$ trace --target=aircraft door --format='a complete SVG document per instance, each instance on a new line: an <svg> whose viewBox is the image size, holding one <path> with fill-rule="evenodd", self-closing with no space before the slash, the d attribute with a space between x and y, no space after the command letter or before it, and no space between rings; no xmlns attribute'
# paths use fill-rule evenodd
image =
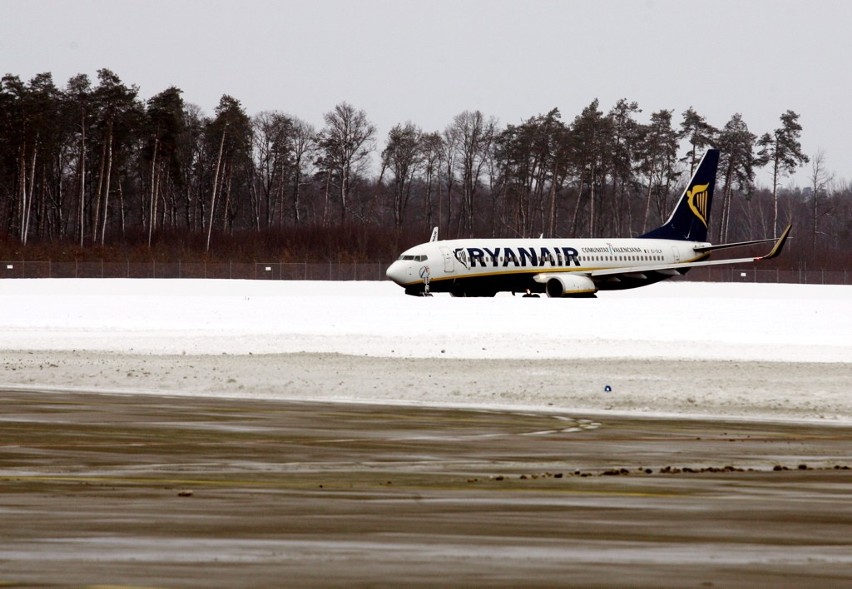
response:
<svg viewBox="0 0 852 589"><path fill-rule="evenodd" d="M680 263L680 260L681 261L679 248L676 246L672 246L673 259L674 263Z"/></svg>
<svg viewBox="0 0 852 589"><path fill-rule="evenodd" d="M454 266L453 255L450 249L445 247L440 247L444 262L444 273L450 273L454 272Z"/></svg>

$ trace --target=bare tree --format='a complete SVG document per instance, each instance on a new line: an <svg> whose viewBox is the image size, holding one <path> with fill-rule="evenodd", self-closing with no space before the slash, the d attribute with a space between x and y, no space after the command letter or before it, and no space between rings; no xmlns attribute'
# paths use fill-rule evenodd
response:
<svg viewBox="0 0 852 589"><path fill-rule="evenodd" d="M453 188L455 184L456 177L455 173L457 154L457 149L459 142L459 134L456 128L451 125L444 130L441 137L442 141L441 145L442 149L441 160L442 171L444 175L444 181L446 188L446 207L444 207L444 198L439 201L439 225L443 225L442 230L449 229L453 212ZM444 220L444 209L446 209L446 220Z"/></svg>
<svg viewBox="0 0 852 589"><path fill-rule="evenodd" d="M291 144L290 139L293 123L291 119L282 113L274 111L264 111L252 117L254 170L256 179L253 185L260 194L258 198L253 198L253 215L256 228L272 226L276 211L281 209L291 154Z"/></svg>
<svg viewBox="0 0 852 589"><path fill-rule="evenodd" d="M817 237L819 230L819 223L820 217L828 214L829 210L821 210L821 203L828 199L828 190L830 185L833 180L833 175L829 173L826 166L827 158L824 150L819 149L811 160L811 172L810 176L812 225L811 230L811 247L812 251L816 251Z"/></svg>
<svg viewBox="0 0 852 589"><path fill-rule="evenodd" d="M303 179L309 175L309 167L312 162L312 158L317 148L317 133L313 126L299 118L293 118L292 134L291 141L292 157L291 192L291 203L294 223L298 224L302 221L301 212L302 206L301 199Z"/></svg>
<svg viewBox="0 0 852 589"><path fill-rule="evenodd" d="M351 206L350 199L354 177L368 164L369 155L372 150L376 131L375 126L370 123L364 110L357 110L350 104L344 102L335 106L333 110L324 115L326 126L321 132L319 144L324 153L323 161L329 180L333 175L338 183L341 209L341 221L345 223L348 210Z"/></svg>
<svg viewBox="0 0 852 589"><path fill-rule="evenodd" d="M423 165L423 171L425 187L425 215L427 230L434 226L433 186L435 179L439 174L439 170L441 155L443 148L443 141L439 133L429 133L421 136L421 154Z"/></svg>
<svg viewBox="0 0 852 589"><path fill-rule="evenodd" d="M411 191L412 181L420 162L421 154L420 143L423 131L409 122L404 125L397 124L389 131L387 145L382 154L382 172L380 176L380 182L385 170L389 170L393 175L393 211L394 223L397 228L402 226Z"/></svg>
<svg viewBox="0 0 852 589"><path fill-rule="evenodd" d="M254 223L258 229L262 226L267 228L283 223L285 208L294 225L301 222L301 187L316 144L316 132L312 126L297 118L275 111L264 111L252 118L253 138L254 181L251 189L257 196L252 199Z"/></svg>
<svg viewBox="0 0 852 589"><path fill-rule="evenodd" d="M464 222L464 229L470 233L474 228L475 197L479 184L481 174L487 162L488 153L493 143L497 121L492 116L488 121L480 111L465 111L455 117L451 127L458 140L456 146L458 150L458 163L460 167L462 190L462 218Z"/></svg>

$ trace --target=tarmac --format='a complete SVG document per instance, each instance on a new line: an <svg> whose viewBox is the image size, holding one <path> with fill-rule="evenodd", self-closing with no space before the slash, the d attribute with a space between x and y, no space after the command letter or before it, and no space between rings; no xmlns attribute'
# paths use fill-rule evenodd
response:
<svg viewBox="0 0 852 589"><path fill-rule="evenodd" d="M370 404L72 392L8 386L0 395L0 586L29 587L433 587L464 586L505 587L852 587L852 429L849 425L691 418L631 417L601 412L494 410Z"/></svg>

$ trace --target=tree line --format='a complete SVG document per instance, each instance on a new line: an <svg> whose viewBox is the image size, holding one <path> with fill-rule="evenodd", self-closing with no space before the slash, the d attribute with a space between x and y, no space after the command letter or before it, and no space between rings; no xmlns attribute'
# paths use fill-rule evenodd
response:
<svg viewBox="0 0 852 589"><path fill-rule="evenodd" d="M673 110L657 110L642 124L640 105L623 98L606 111L596 99L568 122L557 109L505 127L477 110L459 113L443 130L426 131L410 121L394 125L380 143L376 128L364 111L342 101L325 114L322 128L277 110L248 115L238 99L224 94L211 117L184 99L181 89L172 86L146 100L109 69L100 69L94 82L85 74L75 75L60 89L48 72L26 81L7 73L0 85L0 247L15 254L37 246L48 252L73 247L74 255L132 248L223 256L242 254L286 258L336 259L345 253L365 259L385 259L426 238L434 225L444 238L467 236L633 236L662 222L705 149L716 146L721 152L712 225L714 242L775 236L791 216L797 220L797 248L815 264L848 264L852 227L851 188L834 182L823 151L810 158L801 151L799 115L791 110L781 113L776 130L753 134L739 113L717 128L691 107L677 117ZM811 185L794 189L783 189L784 177L809 164ZM758 188L754 179L759 168L768 170L772 185Z"/></svg>

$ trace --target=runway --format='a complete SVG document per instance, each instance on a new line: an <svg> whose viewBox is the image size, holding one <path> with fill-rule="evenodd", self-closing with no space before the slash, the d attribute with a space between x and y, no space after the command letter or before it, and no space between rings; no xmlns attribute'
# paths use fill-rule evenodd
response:
<svg viewBox="0 0 852 589"><path fill-rule="evenodd" d="M0 437L0 585L194 587L328 586L655 587L819 587L852 583L852 426L620 416L601 413L502 411L407 406L144 395L115 395L18 389L1 393Z"/></svg>

